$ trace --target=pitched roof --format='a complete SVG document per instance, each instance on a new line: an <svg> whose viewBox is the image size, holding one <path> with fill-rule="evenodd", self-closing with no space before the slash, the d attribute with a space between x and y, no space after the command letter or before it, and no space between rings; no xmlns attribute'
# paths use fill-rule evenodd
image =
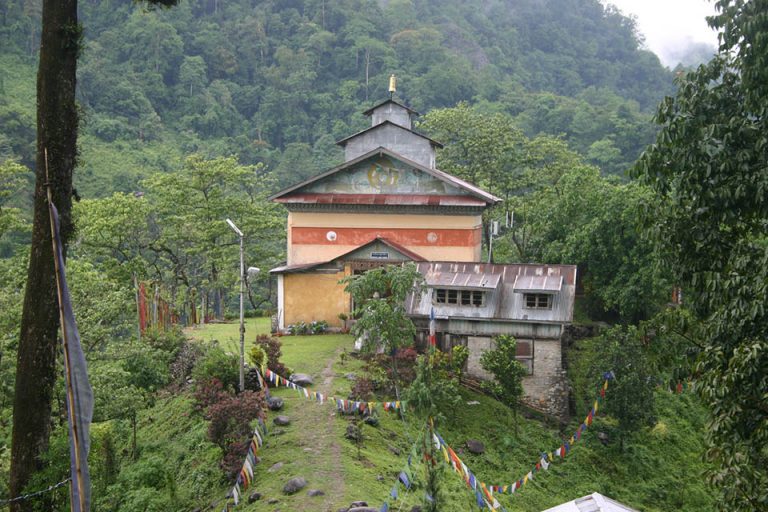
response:
<svg viewBox="0 0 768 512"><path fill-rule="evenodd" d="M428 317L433 308L438 316L477 321L511 321L545 323L567 323L572 321L577 268L573 265L551 264L496 264L473 262L430 262L417 262L417 269L425 278L428 286L420 293L410 294L406 303L407 314L414 317ZM526 307L524 296L526 292L515 290L514 285L517 280L527 276L548 276L552 279L561 278L559 292L552 294L550 309L530 309ZM456 289L461 288L478 290L486 292L486 299L481 307L469 307L459 304L433 304L431 289L436 288Z"/></svg>
<svg viewBox="0 0 768 512"><path fill-rule="evenodd" d="M429 168L408 159L383 147L380 147L311 178L282 190L267 198L272 201L283 202L292 202L290 197L286 196L307 186L353 166L371 157L385 155L397 159L418 170L465 191L469 194L482 200L487 204L493 205L503 200L468 182L437 169ZM306 199L302 199L298 195L296 202L306 202ZM343 196L346 194L334 194L334 196Z"/></svg>
<svg viewBox="0 0 768 512"><path fill-rule="evenodd" d="M377 236L369 241L362 244L349 251L337 256L330 260L277 267L270 270L270 273L280 274L281 273L293 273L311 270L320 266L330 264L331 262L339 260L364 248L376 242L380 242L390 247L404 256L415 262L423 262L427 260L418 254L395 242L384 237Z"/></svg>
<svg viewBox="0 0 768 512"><path fill-rule="evenodd" d="M382 127L386 125L391 125L417 136L426 139L433 145L439 148L444 148L443 144L430 138L430 137L395 123L389 120L385 120L380 123L370 127L337 141L336 144L343 146L350 140L368 132Z"/></svg>
<svg viewBox="0 0 768 512"><path fill-rule="evenodd" d="M596 492L589 495L548 509L543 512L637 512L636 510L629 507Z"/></svg>
<svg viewBox="0 0 768 512"><path fill-rule="evenodd" d="M416 115L421 115L420 113L410 108L409 107L390 98L383 101L375 105L362 113L367 116L372 115L373 111L380 107L385 105L389 103L392 103L406 110L410 113Z"/></svg>

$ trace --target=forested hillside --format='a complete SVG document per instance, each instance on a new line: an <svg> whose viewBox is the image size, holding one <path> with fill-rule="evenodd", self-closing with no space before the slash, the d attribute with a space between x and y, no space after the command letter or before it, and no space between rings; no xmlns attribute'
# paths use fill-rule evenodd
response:
<svg viewBox="0 0 768 512"><path fill-rule="evenodd" d="M137 190L139 180L154 172L177 168L185 155L196 152L208 157L236 155L242 164L265 163L277 176L276 186L286 185L338 162L340 154L333 142L365 126L366 120L358 113L385 96L390 73L400 77L399 97L421 112L470 100L486 112L507 112L529 136L544 133L563 136L570 146L606 172L622 174L654 136L649 114L664 94L672 91L672 76L652 53L640 49L633 22L597 0L442 1L404 0L185 1L171 10L152 10L125 0L80 3L85 39L79 66L78 87L84 121L81 137L81 166L75 178L80 196L91 197ZM0 42L4 72L0 84L0 158L15 157L28 167L34 164L34 75L40 26L40 0L11 0L0 5Z"/></svg>

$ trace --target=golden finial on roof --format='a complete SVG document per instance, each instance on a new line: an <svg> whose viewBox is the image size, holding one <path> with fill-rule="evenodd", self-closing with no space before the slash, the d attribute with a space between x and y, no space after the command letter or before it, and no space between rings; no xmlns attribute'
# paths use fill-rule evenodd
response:
<svg viewBox="0 0 768 512"><path fill-rule="evenodd" d="M390 97L391 99L396 91L397 79L397 78L393 73L390 77L389 82L389 89Z"/></svg>

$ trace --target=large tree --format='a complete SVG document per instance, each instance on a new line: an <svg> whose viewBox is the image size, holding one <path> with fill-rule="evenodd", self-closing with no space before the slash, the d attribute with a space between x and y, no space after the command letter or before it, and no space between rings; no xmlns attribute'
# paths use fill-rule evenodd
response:
<svg viewBox="0 0 768 512"><path fill-rule="evenodd" d="M41 463L40 455L47 447L50 432L52 395L56 377L56 354L59 319L46 189L50 186L53 201L59 212L64 253L74 230L71 214L72 204L72 180L77 158L78 113L75 100L77 59L81 48L82 29L77 18L77 0L43 0L41 41L37 82L37 134L33 229L27 281L21 322L15 388L11 459L10 492L12 496L19 495ZM32 503L21 501L11 505L12 511L31 510ZM150 3L173 5L178 0L146 0Z"/></svg>
<svg viewBox="0 0 768 512"><path fill-rule="evenodd" d="M709 20L711 27L721 30L719 52L711 62L679 78L677 96L665 99L656 116L662 129L656 144L646 152L634 172L655 189L662 202L652 213L649 226L667 257L667 262L682 285L686 304L703 324L699 365L698 390L710 408L709 455L715 465L710 480L720 488L720 502L722 510L741 511L768 510L768 309L764 303L768 294L768 0L721 0L716 3L719 14Z"/></svg>

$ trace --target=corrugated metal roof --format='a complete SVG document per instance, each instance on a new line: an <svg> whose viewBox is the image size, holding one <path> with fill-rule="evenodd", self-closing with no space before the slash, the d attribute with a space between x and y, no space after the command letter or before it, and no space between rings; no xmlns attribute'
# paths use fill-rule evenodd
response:
<svg viewBox="0 0 768 512"><path fill-rule="evenodd" d="M308 263L282 266L271 269L269 273L291 273L307 271L324 265L328 265L335 261L342 259L349 255L359 251L359 250L376 242L380 242L390 247L412 261L417 262L424 262L425 258L401 245L384 237L376 237L371 240L330 260ZM386 264L387 260L380 260L382 262Z"/></svg>
<svg viewBox="0 0 768 512"><path fill-rule="evenodd" d="M558 292L562 289L563 277L559 275L548 276L544 275L540 276L536 275L518 275L513 286L514 291L548 293L554 293Z"/></svg>
<svg viewBox="0 0 768 512"><path fill-rule="evenodd" d="M397 127L409 133L428 140L433 146L440 148L444 147L442 143L436 141L425 135L408 128L395 123L389 120L385 120L380 123L355 133L336 142L337 145L344 146L350 140L371 131L382 127L386 125L389 125Z"/></svg>
<svg viewBox="0 0 768 512"><path fill-rule="evenodd" d="M592 494L548 509L542 512L638 512L637 510L622 504L610 498L604 496L599 493Z"/></svg>
<svg viewBox="0 0 768 512"><path fill-rule="evenodd" d="M293 194L273 200L278 203L325 204L370 205L422 206L458 206L481 207L486 205L485 201L473 197L452 195L380 194L338 194L305 193L301 194Z"/></svg>
<svg viewBox="0 0 768 512"><path fill-rule="evenodd" d="M444 272L430 272L424 277L428 286L438 288L455 288L485 290L488 289L495 289L498 285L501 278L501 274L464 273Z"/></svg>
<svg viewBox="0 0 768 512"><path fill-rule="evenodd" d="M389 103L392 103L406 110L410 113L418 116L422 115L420 113L405 105L392 99L386 99L363 112L363 115L370 116L376 109Z"/></svg>
<svg viewBox="0 0 768 512"><path fill-rule="evenodd" d="M474 274L480 276L498 276L499 282L495 288L487 290L485 300L482 306L474 306L432 303L432 287L428 287L420 294L410 294L406 304L408 315L428 317L433 306L438 317L456 319L514 321L548 323L567 323L572 321L575 295L576 265L548 265L516 264L502 265L475 263L438 262L423 262L416 265L423 276L443 274ZM514 291L514 284L519 276L553 275L556 273L562 277L562 284L559 292L552 294L551 307L547 309L526 308L525 293Z"/></svg>

